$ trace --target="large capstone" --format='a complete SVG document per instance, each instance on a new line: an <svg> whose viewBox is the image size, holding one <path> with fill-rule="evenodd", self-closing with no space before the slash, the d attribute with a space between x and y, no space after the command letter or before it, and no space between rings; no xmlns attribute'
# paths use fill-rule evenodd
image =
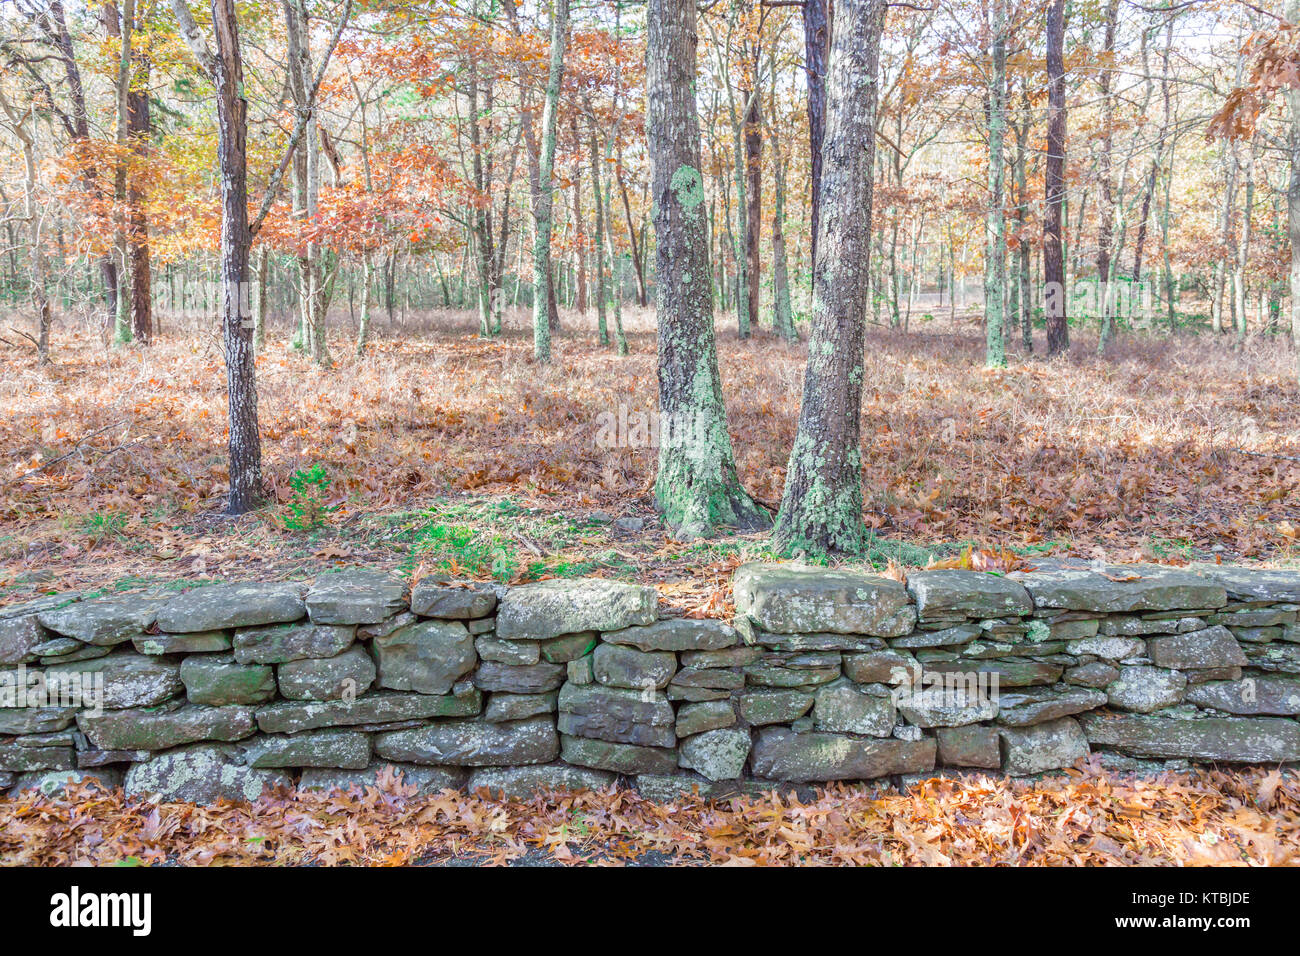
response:
<svg viewBox="0 0 1300 956"><path fill-rule="evenodd" d="M108 597L74 603L61 608L40 612L37 617L41 624L48 629L89 644L104 646L120 644L141 634L153 624L159 607L166 602L158 597L134 596Z"/></svg>
<svg viewBox="0 0 1300 956"><path fill-rule="evenodd" d="M1235 601L1300 604L1300 571L1286 570L1259 569L1212 564L1197 564L1188 569L1226 588L1228 597Z"/></svg>
<svg viewBox="0 0 1300 956"><path fill-rule="evenodd" d="M491 585L476 583L452 584L436 578L425 578L416 583L411 593L411 611L422 617L455 620L477 619L489 615L496 608L498 600L496 592Z"/></svg>
<svg viewBox="0 0 1300 956"><path fill-rule="evenodd" d="M796 733L786 727L764 727L757 731L751 755L751 769L754 776L764 779L798 782L840 780L866 780L897 773L913 773L934 769L936 752L933 737L912 741L892 739L864 739L819 732Z"/></svg>
<svg viewBox="0 0 1300 956"><path fill-rule="evenodd" d="M259 770L244 765L244 753L239 747L214 745L196 745L159 754L146 761L133 764L127 772L124 787L126 794L165 801L185 801L201 804L210 804L222 800L253 802L271 789L292 786L292 779L286 772L279 770Z"/></svg>
<svg viewBox="0 0 1300 956"><path fill-rule="evenodd" d="M372 641L372 646L377 662L377 686L398 690L407 690L436 695L446 694L459 679L473 670L477 657L473 638L460 622L431 620L414 624Z"/></svg>
<svg viewBox="0 0 1300 956"><path fill-rule="evenodd" d="M1182 758L1236 762L1279 763L1300 760L1300 724L1285 718L1264 717L1204 718L1192 719L1088 714L1081 717L1085 733L1093 745L1111 747L1135 757L1166 758Z"/></svg>
<svg viewBox="0 0 1300 956"><path fill-rule="evenodd" d="M171 633L186 633L297 621L305 616L306 610L302 595L304 588L299 584L270 584L243 583L239 584L216 584L197 588L174 598L157 611L156 622L159 629Z"/></svg>
<svg viewBox="0 0 1300 956"><path fill-rule="evenodd" d="M1218 608L1227 603L1227 593L1222 585L1202 576L1166 566L1150 565L1110 565L1098 569L1064 568L1030 573L1016 572L1010 576L1025 586L1038 608L1116 613Z"/></svg>
<svg viewBox="0 0 1300 956"><path fill-rule="evenodd" d="M379 623L405 608L405 585L398 579L385 573L366 569L349 569L321 574L306 595L305 604L312 622L319 624L350 625Z"/></svg>
<svg viewBox="0 0 1300 956"><path fill-rule="evenodd" d="M651 624L656 620L657 596L653 588L604 579L586 578L582 579L553 579L510 588L498 607L496 630L498 638L509 640L540 640L583 631L614 631L626 627Z"/></svg>
<svg viewBox="0 0 1300 956"><path fill-rule="evenodd" d="M51 635L38 622L35 613L0 620L0 665L10 665L35 661L36 656L33 652L36 647L49 639Z"/></svg>
<svg viewBox="0 0 1300 956"><path fill-rule="evenodd" d="M736 613L769 632L790 634L824 632L894 637L908 633L916 622L916 611L906 587L891 579L848 568L835 569L779 564L752 563L740 566L733 579Z"/></svg>
<svg viewBox="0 0 1300 956"><path fill-rule="evenodd" d="M1035 606L1022 584L996 574L957 569L940 569L908 573L907 588L915 599L920 621L965 617L986 619L1030 615Z"/></svg>
<svg viewBox="0 0 1300 956"><path fill-rule="evenodd" d="M374 741L375 753L384 759L424 764L466 766L492 766L547 763L559 756L559 742L554 723L549 717L538 717L511 723L492 723L475 720L446 720L423 727L378 734Z"/></svg>

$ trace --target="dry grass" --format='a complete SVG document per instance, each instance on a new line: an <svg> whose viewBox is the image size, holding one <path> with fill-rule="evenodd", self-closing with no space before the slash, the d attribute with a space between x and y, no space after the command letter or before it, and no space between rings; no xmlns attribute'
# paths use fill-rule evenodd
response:
<svg viewBox="0 0 1300 956"><path fill-rule="evenodd" d="M381 339L365 358L354 358L342 333L331 344L339 366L320 372L286 351L279 329L258 364L265 470L278 504L240 522L215 521L224 488L224 381L218 340L212 331L183 331L171 325L153 348L108 349L84 330L56 327L54 367L39 369L29 352L0 355L0 586L40 578L60 586L104 584L125 575L168 576L280 571L334 559L398 563L410 550L387 515L508 500L514 509L502 526L525 559L599 552L634 570L670 565L700 551L673 546L653 523L639 536L581 527L552 542L539 527L559 512L578 518L594 510L648 516L654 451L596 447L598 413L653 410L657 386L651 315L630 314L632 356L623 360L596 345L591 325L569 317L552 368L535 365L521 314L500 342L478 341L469 316L439 316L423 330L378 328ZM1289 348L1280 337L1261 337L1239 352L1206 337L1122 338L1103 361L1083 335L1069 358L1048 363L1015 355L1007 372L984 372L979 326L931 322L904 334L873 326L868 333L863 430L867 519L884 541L930 545L963 541L1130 559L1172 560L1216 553L1237 559L1286 560L1293 550L1300 464L1273 456L1300 454L1300 410ZM741 343L724 320L720 359L741 480L761 502L778 503L798 410L804 351L763 336ZM291 473L319 461L331 475L329 528L313 535L284 529L281 522ZM726 547L705 556L704 564L722 569ZM763 548L761 536L740 549Z"/></svg>

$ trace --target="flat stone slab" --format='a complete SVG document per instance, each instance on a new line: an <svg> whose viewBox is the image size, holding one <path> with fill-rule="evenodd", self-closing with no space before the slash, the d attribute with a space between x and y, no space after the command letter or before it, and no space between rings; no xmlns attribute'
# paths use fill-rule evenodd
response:
<svg viewBox="0 0 1300 956"><path fill-rule="evenodd" d="M582 631L615 631L626 627L653 624L657 615L657 595L653 588L600 578L554 579L511 588L498 606L496 628L497 637L507 640L541 640Z"/></svg>
<svg viewBox="0 0 1300 956"><path fill-rule="evenodd" d="M832 569L784 564L750 563L738 568L733 579L736 614L769 632L794 634L825 632L887 637L898 637L910 632L916 621L916 612L907 589L898 581L854 569Z"/></svg>
<svg viewBox="0 0 1300 956"><path fill-rule="evenodd" d="M469 772L463 768L427 766L379 761L370 763L364 770L347 770L332 768L303 768L298 787L300 791L345 792L355 788L364 794L368 787L383 790L412 787L416 790L411 796L417 797L440 793L444 790L457 790L465 786Z"/></svg>
<svg viewBox="0 0 1300 956"><path fill-rule="evenodd" d="M153 624L158 610L166 601L155 596L125 595L82 601L59 608L40 612L37 616L39 623L48 629L88 644L107 646L119 644L140 635Z"/></svg>
<svg viewBox="0 0 1300 956"><path fill-rule="evenodd" d="M466 789L472 793L484 789L494 798L521 800L528 800L540 793L553 791L572 792L607 790L616 784L617 776L611 772L588 768L570 766L562 763L519 767L485 768L475 770L470 774Z"/></svg>
<svg viewBox="0 0 1300 956"><path fill-rule="evenodd" d="M197 705L187 705L170 710L140 709L105 711L97 716L85 711L77 717L78 727L96 747L107 750L143 750L158 751L202 741L237 741L252 735L257 729L252 708L240 706L212 707Z"/></svg>
<svg viewBox="0 0 1300 956"><path fill-rule="evenodd" d="M354 731L338 729L326 729L291 735L261 735L248 744L245 750L247 765L259 769L319 767L353 770L364 770L370 763L370 743L367 734Z"/></svg>
<svg viewBox="0 0 1300 956"><path fill-rule="evenodd" d="M489 584L472 584L455 585L436 579L421 579L413 588L411 598L411 612L423 617L454 620L482 619L494 611L498 603L497 591Z"/></svg>
<svg viewBox="0 0 1300 956"><path fill-rule="evenodd" d="M1034 605L1030 595L1020 583L997 574L959 569L936 569L908 574L907 587L915 599L920 621L964 616L971 618L999 618L1009 616L1025 616L1033 613Z"/></svg>
<svg viewBox="0 0 1300 956"><path fill-rule="evenodd" d="M624 774L667 774L677 771L677 753L675 749L653 747L564 735L561 739L561 757L568 764Z"/></svg>
<svg viewBox="0 0 1300 956"><path fill-rule="evenodd" d="M559 755L559 741L554 722L547 716L509 723L491 723L475 720L445 720L424 727L378 734L373 741L376 754L384 759L423 764L463 766L493 766L549 763Z"/></svg>
<svg viewBox="0 0 1300 956"><path fill-rule="evenodd" d="M1300 723L1283 718L1253 717L1179 719L1175 718L1089 714L1080 718L1087 737L1093 745L1110 746L1132 756L1159 758L1182 758L1231 762L1288 762L1300 759Z"/></svg>
<svg viewBox="0 0 1300 956"><path fill-rule="evenodd" d="M102 680L102 706L110 709L156 706L184 692L184 685L179 674L180 664L176 659L155 657L127 651L120 651L97 659L59 665L45 669L45 679L51 690L80 687L83 695L90 689L96 692ZM83 696L88 705L90 699Z"/></svg>
<svg viewBox="0 0 1300 956"><path fill-rule="evenodd" d="M916 741L865 739L818 732L796 733L785 727L765 727L757 731L751 755L751 769L754 776L765 779L797 782L843 780L867 780L898 773L928 772L935 767L936 745L933 737Z"/></svg>
<svg viewBox="0 0 1300 956"><path fill-rule="evenodd" d="M722 650L736 645L741 640L736 630L720 621L678 618L659 621L647 625L629 627L604 633L602 637L604 642L630 646L642 651L651 652L655 651L672 652Z"/></svg>
<svg viewBox="0 0 1300 956"><path fill-rule="evenodd" d="M562 734L656 747L672 748L676 742L674 709L663 694L610 687L597 684L583 685L566 683L560 692L558 702L558 728Z"/></svg>
<svg viewBox="0 0 1300 956"><path fill-rule="evenodd" d="M1271 603L1300 603L1300 570L1286 570L1259 569L1210 564L1194 564L1187 569L1224 587L1232 600L1248 602L1265 601Z"/></svg>
<svg viewBox="0 0 1300 956"><path fill-rule="evenodd" d="M1205 577L1182 570L1158 565L1111 565L1099 570L1067 568L1046 571L1016 572L1009 576L1027 588L1037 608L1112 613L1218 608L1227 603L1227 593L1223 585Z"/></svg>
<svg viewBox="0 0 1300 956"><path fill-rule="evenodd" d="M324 727L378 724L417 719L474 716L482 711L482 694L476 689L469 687L448 695L438 696L388 691L371 692L352 700L311 702L278 701L256 709L257 726L265 733L293 733Z"/></svg>
<svg viewBox="0 0 1300 956"><path fill-rule="evenodd" d="M1106 705L1109 699L1103 691L1077 687L1067 688L1048 688L1001 694L999 700L999 722L1006 726L1019 727L1029 726L1095 709Z"/></svg>
<svg viewBox="0 0 1300 956"><path fill-rule="evenodd" d="M1240 715L1265 715L1288 716L1300 715L1300 679L1267 675L1237 680L1213 681L1192 686L1187 690L1186 700L1198 706Z"/></svg>
<svg viewBox="0 0 1300 956"><path fill-rule="evenodd" d="M310 619L317 624L352 625L379 623L406 607L406 586L402 581L384 572L362 569L349 569L321 574L306 594L305 603Z"/></svg>
<svg viewBox="0 0 1300 956"><path fill-rule="evenodd" d="M355 626L328 625L309 623L292 623L237 630L234 636L233 645L235 658L241 663L277 664L309 658L331 658L351 645L355 637Z"/></svg>
<svg viewBox="0 0 1300 956"><path fill-rule="evenodd" d="M303 598L305 586L300 584L229 583L199 587L173 598L157 611L156 622L159 629L170 634L259 626L297 621L306 616L306 608Z"/></svg>

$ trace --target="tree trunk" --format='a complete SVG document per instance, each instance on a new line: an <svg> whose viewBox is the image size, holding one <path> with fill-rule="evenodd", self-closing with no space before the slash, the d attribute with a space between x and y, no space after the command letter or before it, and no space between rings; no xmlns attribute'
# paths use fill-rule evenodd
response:
<svg viewBox="0 0 1300 956"><path fill-rule="evenodd" d="M811 253L812 265L815 270L818 243L821 194L820 185L823 163L822 149L825 129L827 59L830 50L832 34L832 13L831 0L805 0L802 7L804 27L805 57L805 71L807 83L807 107L811 178Z"/></svg>
<svg viewBox="0 0 1300 956"><path fill-rule="evenodd" d="M536 362L547 363L551 362L551 332L554 289L550 250L553 204L553 174L556 149L556 135L560 94L564 67L564 54L568 31L569 0L554 0L552 15L549 66L542 121L542 134L538 156L538 180L534 198L535 229L533 255L533 303L534 355Z"/></svg>
<svg viewBox="0 0 1300 956"><path fill-rule="evenodd" d="M146 346L152 342L154 331L152 311L152 274L148 216L145 206L145 196L136 177L131 177L128 187L127 199L130 212L130 233L129 246L132 288L131 315L132 334L136 341ZM147 163L151 125L150 105L147 92L132 90L128 100L128 122L133 155L137 164ZM149 67L148 59L142 59L141 68L147 81Z"/></svg>
<svg viewBox="0 0 1300 956"><path fill-rule="evenodd" d="M1004 146L1006 133L1006 27L1003 0L992 0L991 44L992 70L988 91L988 136L989 140L988 183L988 204L986 210L986 234L985 283L986 367L1006 367L1005 332L1005 277L1006 240L1004 210L1005 172Z"/></svg>
<svg viewBox="0 0 1300 956"><path fill-rule="evenodd" d="M1052 0L1047 13L1047 46L1046 63L1049 85L1049 112L1045 169L1045 199L1043 264L1045 285L1043 298L1049 357L1068 351L1069 345L1062 233L1063 206L1065 197L1066 111L1064 69L1064 14L1065 0Z"/></svg>
<svg viewBox="0 0 1300 956"><path fill-rule="evenodd" d="M1101 308L1098 352L1103 352L1111 336L1113 323L1111 285L1116 200L1112 175L1112 158L1114 119L1114 104L1112 94L1112 76L1118 17L1119 0L1109 0L1104 29L1102 52L1103 60L1100 71L1099 80L1102 133L1098 163L1100 218L1097 237L1097 281L1101 284L1098 299Z"/></svg>
<svg viewBox="0 0 1300 956"><path fill-rule="evenodd" d="M773 287L774 311L773 325L777 334L787 341L797 341L798 336L794 326L784 231L786 176L780 143L779 128L775 107L776 78L774 74L770 114L772 118L770 137L773 156L774 200L772 219Z"/></svg>
<svg viewBox="0 0 1300 956"><path fill-rule="evenodd" d="M722 527L752 529L767 525L767 515L752 502L739 483L721 394L709 284L704 184L701 173L700 134L695 102L697 33L695 0L650 0L647 19L647 127L655 209L660 436L658 472L655 484L656 503L679 541L707 535Z"/></svg>
<svg viewBox="0 0 1300 956"><path fill-rule="evenodd" d="M840 0L830 54L826 135L824 141L812 321L798 430L790 458L774 542L780 552L858 552L864 544L860 433L861 399L864 371L865 295L870 258L872 194L879 44L884 11L882 0Z"/></svg>
<svg viewBox="0 0 1300 956"><path fill-rule="evenodd" d="M744 121L744 146L746 185L746 218L745 251L747 259L747 274L748 314L750 322L757 323L759 314L761 267L762 179L763 123L758 90L745 93L749 104Z"/></svg>

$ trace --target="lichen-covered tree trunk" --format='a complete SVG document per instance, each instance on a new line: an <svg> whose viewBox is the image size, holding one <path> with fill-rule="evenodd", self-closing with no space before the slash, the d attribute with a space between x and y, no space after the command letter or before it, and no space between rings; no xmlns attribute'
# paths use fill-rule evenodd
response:
<svg viewBox="0 0 1300 956"><path fill-rule="evenodd" d="M373 271L373 261L371 252L365 252L363 256L363 273L361 287L361 309L358 327L356 351L359 356L364 354L368 343L371 318Z"/></svg>
<svg viewBox="0 0 1300 956"><path fill-rule="evenodd" d="M827 57L830 49L832 30L832 0L806 0L802 5L805 49L805 67L807 87L807 108L811 180L811 208L812 260L815 269L818 246L820 207L820 182L823 165L823 142L825 133Z"/></svg>
<svg viewBox="0 0 1300 956"><path fill-rule="evenodd" d="M700 135L695 99L697 33L695 0L649 0L647 40L647 128L652 171L656 256L660 445L654 498L679 541L705 536L722 527L753 529L767 525L767 515L750 499L739 483L726 419L717 360L709 276L704 185L700 169Z"/></svg>
<svg viewBox="0 0 1300 956"><path fill-rule="evenodd" d="M860 427L867 275L870 264L872 194L879 43L884 10L883 0L838 0L827 79L827 115L823 150L811 330L798 429L788 466L785 488L775 531L775 544L782 552L857 552L863 545Z"/></svg>
<svg viewBox="0 0 1300 956"><path fill-rule="evenodd" d="M988 85L988 197L986 211L985 301L986 349L986 367L1006 367L1005 335L1006 311L1005 283L1006 238L1004 213L1005 175L1004 147L1006 134L1006 27L1003 0L992 0L991 40L992 68Z"/></svg>
<svg viewBox="0 0 1300 956"><path fill-rule="evenodd" d="M140 344L147 345L152 342L154 327L152 311L152 272L148 214L145 203L146 196L138 181L134 178L129 182L127 196L130 213L130 228L129 251L132 287L131 322L133 338ZM133 154L142 165L148 155L151 120L149 97L144 90L131 90L128 99L128 123ZM147 58L142 60L141 69L147 81L149 67Z"/></svg>
<svg viewBox="0 0 1300 956"><path fill-rule="evenodd" d="M550 55L542 121L542 137L539 150L537 189L534 202L535 229L533 254L534 316L534 357L538 362L549 363L551 359L551 313L553 292L550 249L553 207L553 175L556 150L557 123L564 64L564 52L568 35L569 0L554 0L551 28Z"/></svg>
<svg viewBox="0 0 1300 956"><path fill-rule="evenodd" d="M758 91L744 91L748 105L744 122L744 144L746 187L746 219L745 250L747 261L747 275L748 315L751 323L758 323L761 279L761 260L760 255L762 212L762 180L763 120Z"/></svg>
<svg viewBox="0 0 1300 956"><path fill-rule="evenodd" d="M1047 333L1047 351L1049 357L1069 351L1062 230L1063 208L1065 199L1066 111L1064 69L1064 0L1053 0L1048 8L1046 24L1046 67L1048 78L1049 111L1045 168L1045 193L1046 207L1043 226L1044 308Z"/></svg>
<svg viewBox="0 0 1300 956"><path fill-rule="evenodd" d="M784 230L786 179L779 134L779 124L776 120L775 97L776 80L774 74L772 89L772 107L769 113L773 118L770 134L771 145L774 161L774 189L772 223L773 283L774 312L773 323L775 332L786 341L796 341L798 336L794 327L788 271L788 264Z"/></svg>
<svg viewBox="0 0 1300 956"><path fill-rule="evenodd" d="M593 186L595 229L595 292L598 322L598 338L600 346L606 346L610 344L606 306L605 253L604 231L606 214L602 192L602 180L599 156L597 123L594 113L591 118L590 159Z"/></svg>

